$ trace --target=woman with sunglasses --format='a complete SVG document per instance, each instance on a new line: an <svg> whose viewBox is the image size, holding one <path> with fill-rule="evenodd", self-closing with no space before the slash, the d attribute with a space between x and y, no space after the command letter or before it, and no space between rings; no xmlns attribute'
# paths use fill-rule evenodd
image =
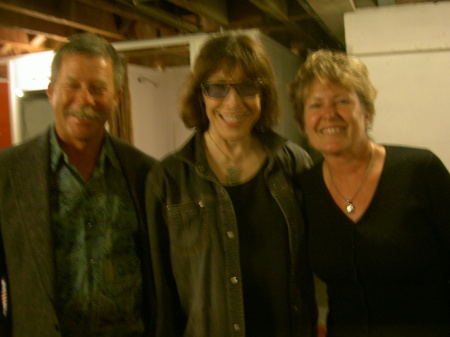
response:
<svg viewBox="0 0 450 337"><path fill-rule="evenodd" d="M156 291L157 336L212 337L247 336L269 337L317 336L315 307L312 275L306 263L303 226L298 199L292 185L292 178L311 165L311 160L303 149L279 136L270 129L278 122L279 105L273 70L265 50L256 39L244 34L234 33L211 38L205 43L198 56L181 105L181 118L187 127L196 129L195 134L183 147L165 159L150 175L147 182L147 209Z"/></svg>

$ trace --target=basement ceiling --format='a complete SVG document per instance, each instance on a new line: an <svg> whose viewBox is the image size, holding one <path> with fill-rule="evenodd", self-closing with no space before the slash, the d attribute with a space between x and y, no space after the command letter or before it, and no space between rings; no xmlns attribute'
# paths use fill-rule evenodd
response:
<svg viewBox="0 0 450 337"><path fill-rule="evenodd" d="M309 50L321 47L345 50L343 19L343 13L353 11L357 8L421 2L438 2L419 0L237 0L32 0L0 0L0 58L36 52L52 50L66 42L68 36L82 32L92 32L103 36L111 42L161 38L178 35L198 33L209 33L234 29L257 29L303 57ZM125 56L140 64L157 67L189 64L189 52L187 45L178 47L136 51ZM0 64L0 78L7 78L6 66Z"/></svg>

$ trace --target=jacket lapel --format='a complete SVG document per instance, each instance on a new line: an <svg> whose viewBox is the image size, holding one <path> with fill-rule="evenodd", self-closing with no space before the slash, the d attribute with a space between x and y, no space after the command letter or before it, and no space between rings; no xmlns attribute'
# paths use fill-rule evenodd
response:
<svg viewBox="0 0 450 337"><path fill-rule="evenodd" d="M141 215L143 210L142 208L143 198L143 194L138 192L137 187L145 184L145 181L138 181L140 175L136 172L140 169L134 165L138 164L133 159L129 148L115 137L110 135L110 139L116 155L120 163L122 169L135 205L136 209L138 215ZM139 219L140 223L142 221L141 216Z"/></svg>
<svg viewBox="0 0 450 337"><path fill-rule="evenodd" d="M18 213L21 218L17 223L23 225L24 237L29 241L22 244L28 244L31 254L28 258L31 261L30 270L35 272L39 275L37 280L44 287L52 300L54 300L55 284L55 260L52 229L51 222L49 193L50 195L49 178L49 143L48 132L29 144L20 155L22 164L20 168L10 174L13 188L12 197L16 198L16 205L18 205Z"/></svg>

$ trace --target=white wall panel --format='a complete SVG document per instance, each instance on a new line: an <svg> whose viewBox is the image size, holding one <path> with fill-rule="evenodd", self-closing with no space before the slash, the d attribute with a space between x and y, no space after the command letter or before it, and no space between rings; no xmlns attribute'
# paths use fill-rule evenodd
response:
<svg viewBox="0 0 450 337"><path fill-rule="evenodd" d="M429 148L439 156L446 166L450 169L450 91L450 27L449 23L450 13L450 2L439 2L413 5L399 5L359 10L345 15L345 23L348 52L357 56L368 66L372 81L378 90L378 97L376 101L376 114L373 129L373 136L378 143L401 144Z"/></svg>

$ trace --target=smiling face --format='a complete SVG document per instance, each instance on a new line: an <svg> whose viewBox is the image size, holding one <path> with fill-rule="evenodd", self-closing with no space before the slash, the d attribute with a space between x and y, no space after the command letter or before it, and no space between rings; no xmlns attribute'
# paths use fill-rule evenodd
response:
<svg viewBox="0 0 450 337"><path fill-rule="evenodd" d="M306 96L304 107L304 113L305 131L312 146L325 155L330 154L340 154L354 151L360 144L368 139L366 129L370 121L369 114L361 103L359 98L354 90L349 90L339 85L331 83L322 84L317 78L312 83Z"/></svg>
<svg viewBox="0 0 450 337"><path fill-rule="evenodd" d="M233 86L224 99L210 98L203 92L203 99L207 116L209 121L209 129L210 133L229 141L239 140L249 136L252 131L254 126L261 116L261 101L259 92L253 96L241 97ZM242 83L250 80L241 69L237 68L230 74L226 74L221 70L211 75L207 80L208 83Z"/></svg>
<svg viewBox="0 0 450 337"><path fill-rule="evenodd" d="M62 142L68 144L75 144L95 142L101 142L104 134L104 125L112 111L116 108L120 95L115 91L113 75L113 68L111 60L98 56L87 56L76 54L66 54L63 59L60 70L54 83L49 84L48 95L55 114L55 130Z"/></svg>

